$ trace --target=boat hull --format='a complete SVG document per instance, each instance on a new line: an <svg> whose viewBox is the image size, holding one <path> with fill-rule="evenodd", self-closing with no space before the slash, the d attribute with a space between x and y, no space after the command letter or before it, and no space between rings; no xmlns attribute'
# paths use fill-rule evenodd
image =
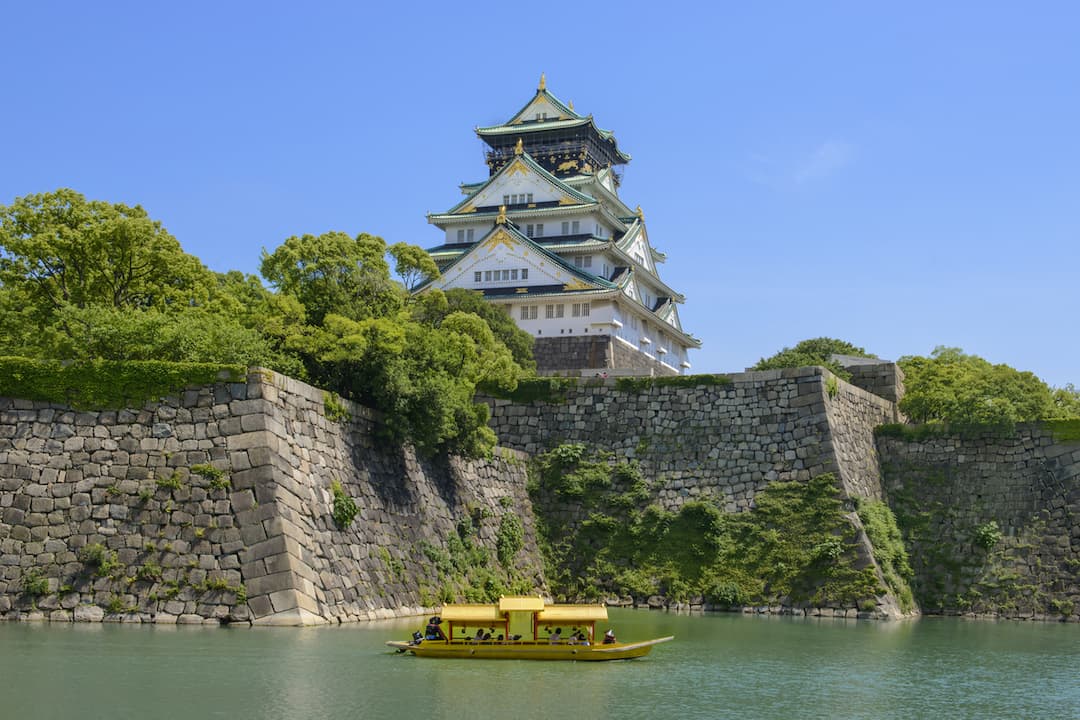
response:
<svg viewBox="0 0 1080 720"><path fill-rule="evenodd" d="M484 643L425 641L413 646L407 642L390 641L385 644L402 652L410 652L418 657L480 659L605 661L637 658L648 654L654 645L674 639L668 637L632 643L601 644L597 645L529 643Z"/></svg>

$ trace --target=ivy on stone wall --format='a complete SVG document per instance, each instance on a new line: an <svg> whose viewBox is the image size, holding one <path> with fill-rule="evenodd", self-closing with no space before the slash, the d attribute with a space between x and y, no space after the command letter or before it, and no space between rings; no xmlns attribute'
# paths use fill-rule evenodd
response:
<svg viewBox="0 0 1080 720"><path fill-rule="evenodd" d="M753 511L728 514L708 500L687 502L675 513L653 504L654 486L635 464L616 460L610 453L588 453L582 444L560 446L536 459L530 473L530 484L548 579L554 594L562 600L590 600L627 595L640 600L656 594L673 601L705 601L716 605L737 606L769 604L847 605L853 607L882 593L871 568L859 568L854 528L845 516L835 477L825 474L806 482L773 483L757 494Z"/></svg>
<svg viewBox="0 0 1080 720"><path fill-rule="evenodd" d="M241 366L193 363L179 363L156 361L115 361L99 360L68 363L13 357L0 357L0 396L59 403L78 408L115 408L140 406L146 402L177 392L188 386L212 384L216 382L243 382L246 377L246 368Z"/></svg>

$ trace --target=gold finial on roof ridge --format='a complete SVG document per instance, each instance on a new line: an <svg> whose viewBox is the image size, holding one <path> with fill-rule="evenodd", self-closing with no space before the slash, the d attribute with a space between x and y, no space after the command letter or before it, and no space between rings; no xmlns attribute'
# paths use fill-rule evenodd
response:
<svg viewBox="0 0 1080 720"><path fill-rule="evenodd" d="M496 219L496 225L505 225L507 220L506 215L506 205L500 205L498 215Z"/></svg>
<svg viewBox="0 0 1080 720"><path fill-rule="evenodd" d="M545 73L542 72L540 78L538 86L538 91L542 91L546 90L546 80Z"/></svg>
<svg viewBox="0 0 1080 720"><path fill-rule="evenodd" d="M514 153L516 155L521 155L523 152L523 142L521 138L518 138L515 146Z"/></svg>
<svg viewBox="0 0 1080 720"><path fill-rule="evenodd" d="M572 100L568 100L568 107L571 111L575 111L574 104Z"/></svg>
<svg viewBox="0 0 1080 720"><path fill-rule="evenodd" d="M640 205L639 204L636 208L636 216L640 219L638 220L644 221L644 214L642 209Z"/></svg>

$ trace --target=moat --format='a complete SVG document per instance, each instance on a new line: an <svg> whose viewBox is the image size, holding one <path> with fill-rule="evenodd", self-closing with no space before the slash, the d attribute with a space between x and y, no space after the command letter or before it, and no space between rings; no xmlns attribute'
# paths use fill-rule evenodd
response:
<svg viewBox="0 0 1080 720"><path fill-rule="evenodd" d="M624 638L674 634L676 639L643 660L604 664L424 660L385 652L383 640L406 637L422 620L418 618L319 628L140 627L115 624L0 623L0 677L4 677L4 716L24 718L95 717L129 718L256 717L264 718L399 717L545 718L568 712L580 717L799 718L1060 718L1080 716L1080 687L1074 677L1080 656L1080 625L943 619L896 622L820 620L716 614L693 616L613 609L610 622Z"/></svg>

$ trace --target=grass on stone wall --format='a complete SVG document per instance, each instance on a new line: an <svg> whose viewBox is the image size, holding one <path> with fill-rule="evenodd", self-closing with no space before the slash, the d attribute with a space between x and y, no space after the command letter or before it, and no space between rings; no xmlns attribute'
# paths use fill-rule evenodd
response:
<svg viewBox="0 0 1080 720"><path fill-rule="evenodd" d="M916 608L911 584L913 573L902 535L894 515L886 503L880 501L861 499L858 504L858 515L869 538L884 579L904 612L911 612Z"/></svg>
<svg viewBox="0 0 1080 720"><path fill-rule="evenodd" d="M1069 419L1065 420L1060 420L1044 421L1043 426L1050 431L1055 441L1059 443L1069 443L1080 442L1080 419Z"/></svg>
<svg viewBox="0 0 1080 720"><path fill-rule="evenodd" d="M697 375L659 376L647 377L628 377L618 378L615 383L616 389L626 392L639 393L653 388L664 387L683 387L722 386L731 385L733 381L730 376L711 374L699 374Z"/></svg>
<svg viewBox="0 0 1080 720"><path fill-rule="evenodd" d="M492 397L509 400L516 403L527 404L532 402L561 403L566 402L566 390L578 387L578 378L539 377L519 379L515 389L511 391L505 391L492 384L482 384L477 390Z"/></svg>
<svg viewBox="0 0 1080 720"><path fill-rule="evenodd" d="M852 605L882 593L871 568L857 569L854 527L845 518L835 477L826 474L804 483L772 483L756 496L754 510L741 513L726 513L708 501L690 501L673 513L653 503L655 492L636 464L618 461L607 453L587 453L583 445L562 445L534 460L530 483L548 581L554 594L562 600L595 600L617 595L638 598L659 595L673 601L703 600L717 605L738 606L778 603L820 605L839 603Z"/></svg>
<svg viewBox="0 0 1080 720"><path fill-rule="evenodd" d="M218 382L240 382L246 379L246 368L236 365L226 365L153 361L108 361L102 360L68 363L57 361L46 361L15 357L0 357L0 396L64 404L76 408L104 409L140 406L145 403L178 392L188 386L212 384Z"/></svg>
<svg viewBox="0 0 1080 720"><path fill-rule="evenodd" d="M480 524L494 518L488 508L477 508L472 512L466 512L459 520L453 533L446 540L443 547L421 540L418 548L423 564L419 593L421 604L427 607L460 601L479 603L496 602L500 596L510 594L532 594L536 590L524 571L514 565L514 559L524 543L524 533L519 520L511 511L504 514L499 521L496 543L500 568L492 562L492 553L479 541Z"/></svg>

